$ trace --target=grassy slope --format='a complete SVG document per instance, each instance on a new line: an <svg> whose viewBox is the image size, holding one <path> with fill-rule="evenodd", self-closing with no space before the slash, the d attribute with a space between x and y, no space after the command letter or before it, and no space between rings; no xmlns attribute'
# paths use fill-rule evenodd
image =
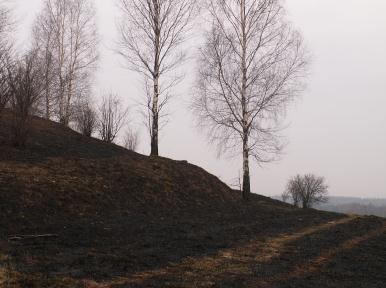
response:
<svg viewBox="0 0 386 288"><path fill-rule="evenodd" d="M200 168L187 163L161 158L149 158L97 140L85 138L68 129L64 129L54 123L34 118L29 147L23 151L12 148L6 143L9 122L6 116L0 129L0 287L313 287L385 287L386 279L386 221L379 218L348 216L311 210L302 211L262 196L254 196L250 204L242 203L237 194L216 178ZM8 242L11 235L57 233L55 238Z"/></svg>

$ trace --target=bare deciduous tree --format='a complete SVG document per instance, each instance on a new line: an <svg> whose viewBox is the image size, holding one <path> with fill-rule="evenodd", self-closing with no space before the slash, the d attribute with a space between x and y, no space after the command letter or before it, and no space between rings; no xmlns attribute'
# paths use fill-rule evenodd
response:
<svg viewBox="0 0 386 288"><path fill-rule="evenodd" d="M77 106L75 114L75 125L77 130L84 135L88 137L91 137L96 130L97 128L98 123L97 114L89 99L88 98L85 102L84 98L83 101L77 104Z"/></svg>
<svg viewBox="0 0 386 288"><path fill-rule="evenodd" d="M328 187L325 183L325 179L322 177L318 177L312 174L308 174L304 176L298 175L289 180L286 190L282 195L283 202L291 201L296 207L300 207L300 203L302 206L302 208L311 208L315 204L320 203L324 203L328 201L327 195L328 191Z"/></svg>
<svg viewBox="0 0 386 288"><path fill-rule="evenodd" d="M186 38L186 34L189 29L191 21L196 12L196 0L119 0L122 15L122 20L119 27L120 35L120 44L119 53L126 59L129 64L129 68L142 74L145 78L147 97L145 105L149 116L149 128L151 140L151 155L159 155L158 147L159 122L162 110L167 103L170 97L171 88L175 86L181 79L181 77L171 75L185 59L185 53L179 49Z"/></svg>
<svg viewBox="0 0 386 288"><path fill-rule="evenodd" d="M99 107L99 123L98 127L100 136L103 141L110 143L112 143L115 139L125 123L128 113L128 109L123 108L121 102L117 96L112 94L104 96L104 97L100 106Z"/></svg>
<svg viewBox="0 0 386 288"><path fill-rule="evenodd" d="M37 47L36 48L38 52L38 56L44 69L43 68L44 90L44 96L42 100L41 106L43 106L43 115L46 119L50 119L53 115L55 106L55 100L56 92L54 88L56 83L55 82L58 75L56 73L57 66L56 60L54 56L55 47L54 36L54 24L51 17L46 17L48 16L44 14L42 14L37 17L33 29L33 47Z"/></svg>
<svg viewBox="0 0 386 288"><path fill-rule="evenodd" d="M124 147L129 150L134 151L136 151L138 147L139 141L138 132L131 129L129 129L126 133L124 141Z"/></svg>
<svg viewBox="0 0 386 288"><path fill-rule="evenodd" d="M11 107L13 115L13 122L14 142L15 146L22 147L26 145L29 129L29 120L34 108L42 94L43 89L44 87L42 79L42 70L40 64L37 60L36 51L32 50L18 61L16 63L13 67L9 69L9 85L11 93Z"/></svg>
<svg viewBox="0 0 386 288"><path fill-rule="evenodd" d="M3 4L5 3L0 2L0 119L1 117L2 111L8 103L11 96L8 78L8 72L11 64L12 46L12 42L10 38L9 33L13 30L13 26L10 20L10 10Z"/></svg>
<svg viewBox="0 0 386 288"><path fill-rule="evenodd" d="M69 124L72 113L73 104L80 92L85 89L84 85L89 85L92 72L95 68L98 57L97 48L98 40L95 19L95 8L93 2L89 0L45 0L44 7L42 13L36 20L34 31L34 35L35 41L40 48L43 59L44 57L46 82L46 117L50 114L49 110L50 95L56 93L57 113L60 122L65 125ZM55 81L56 91L52 91L51 86L52 81ZM50 79L52 68L56 78Z"/></svg>
<svg viewBox="0 0 386 288"><path fill-rule="evenodd" d="M201 124L208 128L210 140L218 144L219 153L242 151L243 159L243 198L248 200L250 193L249 157L253 157L258 163L273 161L282 148L278 134L279 120L288 103L300 92L307 65L303 43L301 35L288 24L284 17L284 11L279 0L209 0L208 9L212 25L206 36L206 42L200 51L198 76L195 95L192 107Z"/></svg>
<svg viewBox="0 0 386 288"><path fill-rule="evenodd" d="M0 117L1 119L2 111L6 106L8 104L11 97L11 93L9 84L9 80L8 73L10 68L11 62L11 60L9 54L9 50L0 48Z"/></svg>

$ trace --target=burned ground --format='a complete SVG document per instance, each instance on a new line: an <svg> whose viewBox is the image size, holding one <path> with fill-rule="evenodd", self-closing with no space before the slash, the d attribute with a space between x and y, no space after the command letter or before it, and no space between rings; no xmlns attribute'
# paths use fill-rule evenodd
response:
<svg viewBox="0 0 386 288"><path fill-rule="evenodd" d="M0 287L236 287L386 287L386 221L380 218L343 215L312 210L301 210L262 196L255 195L248 204L242 202L239 193L232 190L217 178L200 168L185 162L143 156L114 145L107 144L95 139L86 138L55 123L35 118L31 119L32 128L26 149L14 149L9 142L9 116L5 115L0 130ZM49 234L53 237L24 238L20 236Z"/></svg>

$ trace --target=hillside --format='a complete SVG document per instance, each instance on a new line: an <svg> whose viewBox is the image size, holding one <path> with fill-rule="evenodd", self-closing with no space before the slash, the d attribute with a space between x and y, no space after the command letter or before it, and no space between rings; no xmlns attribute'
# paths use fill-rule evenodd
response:
<svg viewBox="0 0 386 288"><path fill-rule="evenodd" d="M247 204L242 202L239 194L202 169L183 161L147 157L101 141L84 137L55 123L37 118L31 119L32 130L27 148L23 150L12 148L8 142L10 120L7 114L0 123L0 287L96 287L100 288L147 287L368 287L385 287L386 279L386 219L296 209L281 202L257 195Z"/></svg>

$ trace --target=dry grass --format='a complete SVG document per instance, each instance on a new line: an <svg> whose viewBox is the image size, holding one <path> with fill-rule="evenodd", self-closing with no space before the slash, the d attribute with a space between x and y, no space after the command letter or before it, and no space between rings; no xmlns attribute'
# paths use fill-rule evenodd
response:
<svg viewBox="0 0 386 288"><path fill-rule="evenodd" d="M386 220L374 217L348 216L311 210L300 210L262 196L254 196L249 204L243 203L236 192L202 169L187 163L161 158L149 158L94 139L89 139L53 123L35 118L31 120L33 127L28 147L24 150L13 149L7 142L8 124L6 116L0 127L0 235L0 287L24 288L29 287L84 287L107 288L132 287L333 287L385 287L386 279ZM58 238L8 242L11 235L58 233Z"/></svg>

